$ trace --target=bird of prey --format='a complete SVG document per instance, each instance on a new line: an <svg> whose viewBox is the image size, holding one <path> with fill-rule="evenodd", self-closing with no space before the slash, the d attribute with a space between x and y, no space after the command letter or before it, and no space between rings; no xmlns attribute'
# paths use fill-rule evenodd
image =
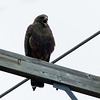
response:
<svg viewBox="0 0 100 100"><path fill-rule="evenodd" d="M34 24L29 25L29 27L28 27L26 32L24 44L25 50L25 55L31 57L43 60L49 62L51 53L53 52L55 44L54 38L51 30L47 22L48 20L48 16L44 14L43 14L41 15L40 15L37 17L35 19L33 23ZM31 79L31 83L33 90L33 92L36 88L37 87L44 87L44 83L39 81L35 81L34 79Z"/></svg>

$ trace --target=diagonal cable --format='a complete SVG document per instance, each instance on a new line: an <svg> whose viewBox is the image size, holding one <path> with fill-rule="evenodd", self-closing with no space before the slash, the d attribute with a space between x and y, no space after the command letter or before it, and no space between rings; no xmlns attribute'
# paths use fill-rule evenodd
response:
<svg viewBox="0 0 100 100"><path fill-rule="evenodd" d="M74 47L63 54L57 58L53 61L50 63L55 63L63 58L77 49L89 41L95 37L100 34L100 31L97 32L83 41ZM14 86L5 92L0 95L0 99L1 98L15 89L29 80L27 77L26 79L25 79Z"/></svg>
<svg viewBox="0 0 100 100"><path fill-rule="evenodd" d="M15 89L30 79L24 79L24 80L14 86L5 92L0 95L0 99L1 98Z"/></svg>
<svg viewBox="0 0 100 100"><path fill-rule="evenodd" d="M88 42L88 41L92 39L98 35L100 34L100 31L98 31L98 32L89 37L74 47L63 54L53 61L51 62L54 63L55 63L63 58L77 49L81 46Z"/></svg>

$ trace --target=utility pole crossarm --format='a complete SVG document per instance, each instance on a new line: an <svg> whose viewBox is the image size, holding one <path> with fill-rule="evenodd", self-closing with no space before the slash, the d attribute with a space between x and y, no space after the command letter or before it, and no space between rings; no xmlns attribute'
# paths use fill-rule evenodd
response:
<svg viewBox="0 0 100 100"><path fill-rule="evenodd" d="M18 54L3 50L0 49L0 70L8 72L14 74L22 76L28 78L34 78L35 80L39 80L46 83L50 84L57 83L62 84L67 86L72 90L92 96L100 98L100 77L99 77L85 73L78 71L67 68L50 63L35 59Z"/></svg>

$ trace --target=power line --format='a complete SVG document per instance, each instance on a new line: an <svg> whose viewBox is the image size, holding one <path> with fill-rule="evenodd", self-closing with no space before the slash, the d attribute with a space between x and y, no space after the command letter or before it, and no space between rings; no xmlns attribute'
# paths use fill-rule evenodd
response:
<svg viewBox="0 0 100 100"><path fill-rule="evenodd" d="M55 63L63 58L77 49L86 43L90 40L94 38L95 37L100 34L100 31L98 31L98 32L89 37L74 47L68 51L63 54L53 61L51 62L54 63Z"/></svg>
<svg viewBox="0 0 100 100"><path fill-rule="evenodd" d="M0 95L0 99L1 98L15 89L26 82L27 81L30 79L24 79L24 80L14 86L5 92Z"/></svg>
<svg viewBox="0 0 100 100"><path fill-rule="evenodd" d="M55 63L63 58L77 49L86 43L90 40L94 38L95 37L100 34L100 31L98 31L98 32L89 37L74 47L60 56L50 63ZM4 96L18 87L29 80L30 79L24 79L24 80L14 86L2 94L1 93L0 98Z"/></svg>

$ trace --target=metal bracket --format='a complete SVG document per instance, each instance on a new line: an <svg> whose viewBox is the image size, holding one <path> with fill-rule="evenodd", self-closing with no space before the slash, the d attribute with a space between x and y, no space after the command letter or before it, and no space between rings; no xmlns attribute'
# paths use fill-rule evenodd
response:
<svg viewBox="0 0 100 100"><path fill-rule="evenodd" d="M78 100L71 90L70 89L70 88L64 85L59 84L55 83L53 83L53 87L57 89L58 90L59 89L63 90L68 94L71 99L72 100Z"/></svg>

